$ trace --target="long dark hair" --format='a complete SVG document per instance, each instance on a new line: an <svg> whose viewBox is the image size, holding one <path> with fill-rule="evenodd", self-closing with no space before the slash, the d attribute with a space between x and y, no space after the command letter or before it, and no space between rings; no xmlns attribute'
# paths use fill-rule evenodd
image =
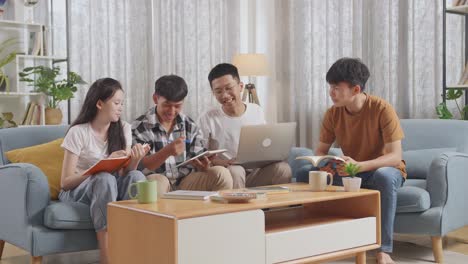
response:
<svg viewBox="0 0 468 264"><path fill-rule="evenodd" d="M112 97L118 89L123 91L121 84L117 80L110 78L102 78L95 81L88 90L85 100L78 116L71 125L70 128L76 125L88 123L92 121L96 118L98 110L96 106L98 101L100 100L104 102ZM120 119L116 122L111 122L110 126L107 133L108 143L107 152L110 154L115 151L125 149L126 145L126 141L123 130L123 126Z"/></svg>

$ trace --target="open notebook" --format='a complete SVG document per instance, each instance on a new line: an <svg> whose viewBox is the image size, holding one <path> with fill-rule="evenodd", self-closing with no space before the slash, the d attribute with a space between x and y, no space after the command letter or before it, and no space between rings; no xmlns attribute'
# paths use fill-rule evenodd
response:
<svg viewBox="0 0 468 264"><path fill-rule="evenodd" d="M92 175L101 172L107 172L112 173L126 166L127 166L130 161L130 156L125 156L123 157L111 158L103 159L94 164L94 165L83 173L83 175Z"/></svg>

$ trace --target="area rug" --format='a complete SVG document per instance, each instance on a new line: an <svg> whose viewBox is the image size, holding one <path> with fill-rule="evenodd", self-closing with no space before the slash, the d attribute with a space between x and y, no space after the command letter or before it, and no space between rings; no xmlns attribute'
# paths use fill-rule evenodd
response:
<svg viewBox="0 0 468 264"><path fill-rule="evenodd" d="M402 264L409 263L435 263L432 251L432 249L427 247L408 242L396 241L394 243L394 251L392 257L396 263ZM464 264L468 263L468 255L463 254L444 250L444 257L445 263L450 264ZM371 251L367 253L367 263L376 263L375 255L375 251ZM332 263L340 264L351 263L355 263L353 258L344 260L331 262Z"/></svg>

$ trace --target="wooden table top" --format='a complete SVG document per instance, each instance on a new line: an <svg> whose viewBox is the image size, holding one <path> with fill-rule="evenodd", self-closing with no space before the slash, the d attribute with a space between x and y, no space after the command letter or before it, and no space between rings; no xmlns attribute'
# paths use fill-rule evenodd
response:
<svg viewBox="0 0 468 264"><path fill-rule="evenodd" d="M208 200L188 200L166 199L158 198L157 203L147 204L140 204L135 200L129 200L110 203L108 206L124 208L165 217L181 219L204 216L227 213L259 209L271 208L294 205L341 199L371 195L375 195L380 192L374 190L362 189L358 192L344 192L342 187L332 186L327 188L327 190L322 192L311 192L307 183L291 183L289 184L282 184L279 186L286 186L290 188L291 192L283 194L271 194L267 195L267 199L254 199L247 203L225 203Z"/></svg>

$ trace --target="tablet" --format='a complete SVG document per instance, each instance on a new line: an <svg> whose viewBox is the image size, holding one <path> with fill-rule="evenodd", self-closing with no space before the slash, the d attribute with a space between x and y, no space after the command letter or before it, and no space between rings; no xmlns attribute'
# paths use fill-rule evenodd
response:
<svg viewBox="0 0 468 264"><path fill-rule="evenodd" d="M205 156L209 158L210 157L217 154L226 152L228 150L224 149L220 149L218 150L209 150L204 152L181 163L176 166L176 168L180 166L181 166L185 165L194 160L197 159L201 158Z"/></svg>

